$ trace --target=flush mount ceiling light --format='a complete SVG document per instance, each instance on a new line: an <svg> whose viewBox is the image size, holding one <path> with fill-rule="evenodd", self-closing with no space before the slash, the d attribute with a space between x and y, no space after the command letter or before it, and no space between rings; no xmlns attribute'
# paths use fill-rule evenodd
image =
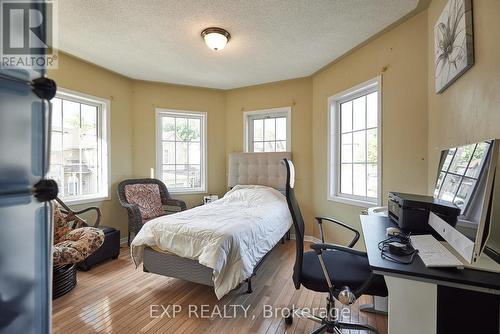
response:
<svg viewBox="0 0 500 334"><path fill-rule="evenodd" d="M229 40L231 36L230 36L229 32L221 28L215 27L205 28L201 33L201 37L202 36L207 46L212 49L216 51L221 50L225 47Z"/></svg>

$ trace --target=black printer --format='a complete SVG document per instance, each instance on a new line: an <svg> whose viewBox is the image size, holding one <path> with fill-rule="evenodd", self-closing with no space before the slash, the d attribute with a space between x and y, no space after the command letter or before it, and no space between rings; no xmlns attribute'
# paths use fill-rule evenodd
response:
<svg viewBox="0 0 500 334"><path fill-rule="evenodd" d="M407 232L429 232L433 229L428 225L428 221L430 210L453 227L457 224L457 219L460 214L460 210L455 204L429 196L393 192L389 192L388 207L389 217L398 224L399 228Z"/></svg>

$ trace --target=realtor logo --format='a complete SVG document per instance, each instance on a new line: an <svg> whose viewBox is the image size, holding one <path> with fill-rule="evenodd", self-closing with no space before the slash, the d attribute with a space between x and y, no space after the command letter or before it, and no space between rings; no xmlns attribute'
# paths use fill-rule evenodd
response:
<svg viewBox="0 0 500 334"><path fill-rule="evenodd" d="M55 46L56 37L55 39L54 9L55 3L48 1L4 0L0 0L0 14L1 22L0 27L1 31L0 36L0 68L22 69L44 69L57 67L57 50Z"/></svg>

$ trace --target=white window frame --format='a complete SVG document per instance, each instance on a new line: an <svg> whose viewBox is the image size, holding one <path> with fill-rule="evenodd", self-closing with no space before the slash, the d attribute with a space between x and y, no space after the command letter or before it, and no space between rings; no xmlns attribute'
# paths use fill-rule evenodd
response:
<svg viewBox="0 0 500 334"><path fill-rule="evenodd" d="M286 145L286 151L291 153L291 107L280 107L278 108L264 109L252 111L248 111L243 113L244 134L243 138L244 142L243 141L244 152L254 152L250 151L251 143L253 143L253 127L251 130L250 120L251 120L269 117L286 117L287 132Z"/></svg>
<svg viewBox="0 0 500 334"><path fill-rule="evenodd" d="M328 178L327 199L331 201L363 207L371 207L377 205L381 205L382 197L382 76L377 77L328 98L328 164L327 168ZM375 92L378 91L378 108L377 141L377 198L375 199L368 197L340 193L340 108L341 103L348 101L367 94Z"/></svg>
<svg viewBox="0 0 500 334"><path fill-rule="evenodd" d="M200 145L201 151L201 169L200 174L201 178L201 187L193 189L185 188L168 188L169 193L182 194L206 194L208 187L208 170L207 157L208 153L207 146L207 133L208 129L207 124L207 113L205 112L170 109L160 108L156 108L156 168L155 177L160 180L162 180L162 161L163 155L161 141L162 143L162 128L161 124L162 117L166 117L171 116L176 117L194 117L201 118L202 122L201 123Z"/></svg>
<svg viewBox="0 0 500 334"><path fill-rule="evenodd" d="M98 134L98 147L100 167L101 183L100 188L101 190L99 194L85 195L70 199L64 197L60 197L65 203L73 205L93 203L111 199L110 195L111 165L111 132L110 126L111 108L111 104L110 100L59 87L54 98L59 98L69 100L80 103L95 105L98 107L98 124L97 128Z"/></svg>

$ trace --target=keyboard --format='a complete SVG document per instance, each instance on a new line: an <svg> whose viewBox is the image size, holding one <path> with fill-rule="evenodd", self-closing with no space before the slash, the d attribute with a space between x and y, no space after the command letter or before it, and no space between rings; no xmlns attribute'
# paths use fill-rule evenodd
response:
<svg viewBox="0 0 500 334"><path fill-rule="evenodd" d="M413 247L418 250L418 254L424 263L426 267L452 267L463 268L463 263L446 248L442 243L437 240L431 235L417 235L410 237Z"/></svg>

